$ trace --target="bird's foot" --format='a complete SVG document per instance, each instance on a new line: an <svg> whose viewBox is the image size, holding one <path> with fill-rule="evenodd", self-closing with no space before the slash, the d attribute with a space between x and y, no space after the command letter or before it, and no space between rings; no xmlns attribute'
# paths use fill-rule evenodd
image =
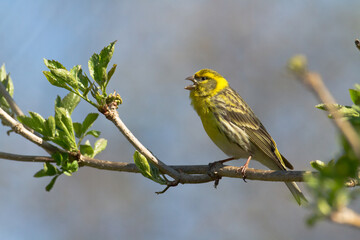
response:
<svg viewBox="0 0 360 240"><path fill-rule="evenodd" d="M239 171L242 175L243 177L243 181L246 182L246 171L247 169L252 156L249 156L246 162L243 166L240 167Z"/></svg>
<svg viewBox="0 0 360 240"><path fill-rule="evenodd" d="M238 171L239 172L242 174L243 178L242 178L244 182L248 182L246 180L246 171L248 167L245 165L243 167L242 165Z"/></svg>

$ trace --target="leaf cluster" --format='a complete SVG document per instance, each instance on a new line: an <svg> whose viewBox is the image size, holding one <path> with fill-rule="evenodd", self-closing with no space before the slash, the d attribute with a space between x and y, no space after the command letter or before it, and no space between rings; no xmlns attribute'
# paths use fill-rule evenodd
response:
<svg viewBox="0 0 360 240"><path fill-rule="evenodd" d="M14 87L13 82L11 78L9 73L6 73L5 65L3 64L0 69L0 84L2 84L11 97L13 96L14 92ZM9 104L5 98L5 97L0 94L0 107L10 115L13 116L15 115L13 114Z"/></svg>
<svg viewBox="0 0 360 240"><path fill-rule="evenodd" d="M90 135L96 138L100 137L100 131L90 129L93 124L98 117L98 113L89 113L81 123L72 121L71 115L76 107L79 103L81 98L83 99L98 109L108 104L117 106L123 102L120 95L115 93L107 95L106 90L108 84L116 69L115 63L109 71L106 70L112 57L116 40L101 50L100 54L94 53L88 62L89 73L93 80L90 80L88 76L83 72L81 65L77 65L68 71L59 61L44 59L44 62L49 71L43 71L46 78L54 86L66 89L70 92L62 99L58 96L55 101L55 112L54 116L50 116L46 119L39 114L34 112L29 112L29 116L19 116L18 120L25 125L41 135L44 140L53 142L62 148L64 152L58 152L52 155L53 158L56 162L57 167L49 163L45 163L43 168L35 174L35 177L53 176L51 182L45 187L48 192L53 186L56 180L61 174L70 175L78 170L78 162L70 157L70 153L80 153L86 156L93 157L105 149L107 145L107 140L102 138L98 139L92 147L89 139L82 143L85 137ZM1 83L5 86L10 94L13 95L13 87L11 79L7 76L3 66L0 70ZM10 110L6 101L1 96L0 101L1 107ZM89 98L89 92L95 101L95 102Z"/></svg>
<svg viewBox="0 0 360 240"><path fill-rule="evenodd" d="M44 63L50 71L43 71L44 75L51 84L58 87L63 88L77 95L94 106L98 108L105 105L109 102L106 90L108 84L116 69L116 65L115 63L107 73L107 67L113 55L116 40L101 50L100 54L94 53L91 57L88 62L89 73L93 80L92 82L83 71L81 65L76 65L69 71L60 63L54 60L50 60L44 59ZM118 95L116 95L117 105L122 103L122 98ZM95 100L95 102L89 98L89 92Z"/></svg>
<svg viewBox="0 0 360 240"><path fill-rule="evenodd" d="M317 176L310 175L306 177L308 186L315 200L312 207L313 211L312 215L308 219L308 223L311 225L315 224L318 220L327 217L332 213L347 205L351 200L357 196L359 192L355 190L351 190L347 188L345 183L350 179L359 179L359 161L349 143L344 136L340 136L342 149L341 152L337 158L332 160L327 164L318 160L311 162L311 166L319 172ZM332 107L341 114L342 118L348 120L356 130L360 138L360 85L356 84L354 89L349 89L350 97L354 104L351 106L345 106L337 104L332 104ZM330 106L325 104L320 104L315 107L327 111ZM334 117L329 113L330 118Z"/></svg>
<svg viewBox="0 0 360 240"><path fill-rule="evenodd" d="M54 116L50 116L46 119L36 112L29 112L29 116L18 116L18 120L23 124L37 132L45 140L50 141L58 145L65 151L61 153L57 153L52 156L56 162L56 165L60 167L59 169L49 163L45 164L42 170L35 174L35 177L54 176L52 183L54 183L57 177L62 174L70 175L78 170L78 163L69 157L68 152L79 152L83 155L93 157L105 149L107 144L107 140L102 138L98 139L92 147L88 139L83 145L82 143L83 139L90 134L96 138L100 137L100 132L96 130L89 130L99 115L96 113L89 113L81 123L72 121L71 115L80 101L80 97L72 92L70 92L62 99L58 96L55 101L55 112ZM45 189L50 190L51 186Z"/></svg>

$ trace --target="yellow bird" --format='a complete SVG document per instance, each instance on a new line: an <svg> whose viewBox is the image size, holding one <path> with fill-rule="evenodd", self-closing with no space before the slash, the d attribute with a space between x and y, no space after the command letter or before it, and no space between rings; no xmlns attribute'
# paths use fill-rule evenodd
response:
<svg viewBox="0 0 360 240"><path fill-rule="evenodd" d="M286 170L286 167L293 170L293 166L280 153L277 148L276 143L245 101L230 87L226 79L214 70L208 69L202 69L186 79L192 81L194 84L185 87L190 93L191 104L201 119L204 129L213 142L226 154L231 158L221 161L223 162L243 158L248 159L242 168L242 173L245 178L246 169L251 159L256 160L270 169L275 170ZM305 197L295 182L285 182L285 183L300 206L302 201L307 202Z"/></svg>

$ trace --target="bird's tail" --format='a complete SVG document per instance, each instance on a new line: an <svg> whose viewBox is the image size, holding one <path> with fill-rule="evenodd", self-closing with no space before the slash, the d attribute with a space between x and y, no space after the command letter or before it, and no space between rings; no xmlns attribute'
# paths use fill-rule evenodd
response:
<svg viewBox="0 0 360 240"><path fill-rule="evenodd" d="M285 182L285 183L289 189L299 205L303 204L301 203L306 203L308 202L304 195L303 194L300 189L295 182Z"/></svg>
<svg viewBox="0 0 360 240"><path fill-rule="evenodd" d="M272 158L271 160L267 159L266 161L261 161L262 164L273 170L281 170L286 171L286 167L293 169L293 167L286 158L281 155L276 148L276 152L275 152L277 159ZM285 182L285 183L291 192L295 199L300 206L304 202L304 204L308 202L298 186L295 182ZM259 158L262 159L264 158Z"/></svg>

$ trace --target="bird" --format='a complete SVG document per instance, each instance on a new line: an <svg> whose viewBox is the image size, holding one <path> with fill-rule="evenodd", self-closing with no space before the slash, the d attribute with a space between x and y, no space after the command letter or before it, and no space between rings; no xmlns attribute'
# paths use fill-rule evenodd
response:
<svg viewBox="0 0 360 240"><path fill-rule="evenodd" d="M204 128L207 134L210 138L229 158L219 161L223 163L229 161L242 158L247 159L246 163L241 167L241 172L245 178L247 168L251 159L256 160L268 168L274 170L280 170L293 169L292 165L279 151L275 142L258 118L249 106L237 92L230 87L228 82L225 78L215 71L211 69L202 69L186 79L193 83L184 88L190 91L191 104L201 119ZM307 200L295 182L285 182L298 204L306 203Z"/></svg>

